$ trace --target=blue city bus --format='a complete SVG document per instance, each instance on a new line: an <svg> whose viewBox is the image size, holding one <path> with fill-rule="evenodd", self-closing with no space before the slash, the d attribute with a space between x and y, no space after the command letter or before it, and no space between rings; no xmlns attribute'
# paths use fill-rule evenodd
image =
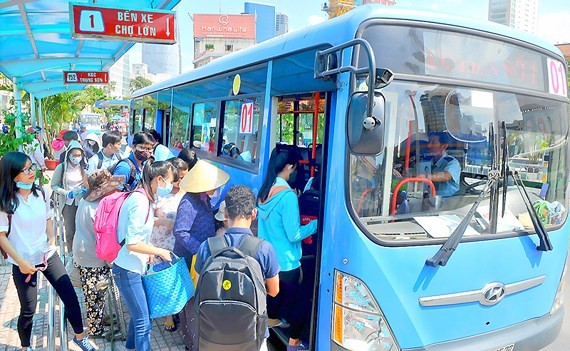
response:
<svg viewBox="0 0 570 351"><path fill-rule="evenodd" d="M539 350L556 339L563 322L562 293L568 245L568 102L564 59L553 45L505 26L442 15L368 5L318 25L299 30L218 59L202 67L133 94L130 133L155 127L173 151L192 146L200 158L214 163L232 175L221 196L233 184L246 184L257 192L266 173L270 153L275 146L298 148L303 156L295 186L300 189L311 176L321 179L318 233L312 237L317 249L303 255L304 291L311 303L305 336L312 350ZM437 149L454 168L437 171ZM275 328L273 332L286 341L287 329Z"/></svg>

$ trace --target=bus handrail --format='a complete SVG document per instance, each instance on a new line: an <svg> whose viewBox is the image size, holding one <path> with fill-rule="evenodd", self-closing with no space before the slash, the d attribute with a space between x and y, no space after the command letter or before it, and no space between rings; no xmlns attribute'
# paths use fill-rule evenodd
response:
<svg viewBox="0 0 570 351"><path fill-rule="evenodd" d="M401 187L405 184L411 182L422 182L427 184L430 186L432 198L436 198L436 191L435 186L432 181L426 178L422 177L411 177L409 178L405 178L399 181L399 182L394 189L392 196L390 215L396 215L396 206L398 193Z"/></svg>
<svg viewBox="0 0 570 351"><path fill-rule="evenodd" d="M373 100L376 77L376 65L375 58L371 44L366 39L358 38L336 46L323 50L317 51L315 55L314 76L315 79L322 79L342 73L349 72L356 74L368 72L368 96L367 117L373 117L374 98ZM356 47L358 45L362 46L366 52L368 60L368 67L358 68L352 65L343 66L344 58L344 49Z"/></svg>

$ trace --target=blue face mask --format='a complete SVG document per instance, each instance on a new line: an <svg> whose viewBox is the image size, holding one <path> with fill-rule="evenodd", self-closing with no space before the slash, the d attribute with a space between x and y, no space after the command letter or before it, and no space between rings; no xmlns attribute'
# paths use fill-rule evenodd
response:
<svg viewBox="0 0 570 351"><path fill-rule="evenodd" d="M77 165L81 162L82 158L83 157L70 157L70 161L75 165Z"/></svg>
<svg viewBox="0 0 570 351"><path fill-rule="evenodd" d="M17 188L24 190L31 190L33 186L33 183L25 183L18 181L16 184Z"/></svg>
<svg viewBox="0 0 570 351"><path fill-rule="evenodd" d="M171 194L173 188L173 184L171 183L166 183L165 181L165 187L158 186L157 189L157 195L161 197L165 197Z"/></svg>

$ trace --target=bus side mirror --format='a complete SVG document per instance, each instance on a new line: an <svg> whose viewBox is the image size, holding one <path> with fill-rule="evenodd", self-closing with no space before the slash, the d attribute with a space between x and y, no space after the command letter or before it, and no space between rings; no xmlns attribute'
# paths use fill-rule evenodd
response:
<svg viewBox="0 0 570 351"><path fill-rule="evenodd" d="M347 114L347 133L349 147L350 151L355 154L360 154L375 155L382 152L384 148L384 130L385 108L385 98L381 93L375 92L373 99L373 111L372 116L367 116L367 109L369 96L367 92L358 91L352 94L349 104Z"/></svg>

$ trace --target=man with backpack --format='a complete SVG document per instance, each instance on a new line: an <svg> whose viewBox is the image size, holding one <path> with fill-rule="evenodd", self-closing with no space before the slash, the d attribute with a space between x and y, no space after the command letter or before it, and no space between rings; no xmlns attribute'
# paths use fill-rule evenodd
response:
<svg viewBox="0 0 570 351"><path fill-rule="evenodd" d="M126 177L126 191L134 190L140 182L142 178L142 169L147 160L152 157L153 147L155 143L155 139L150 133L141 131L137 133L133 136L132 151L128 158L123 159L118 162L112 171L113 175L122 175Z"/></svg>
<svg viewBox="0 0 570 351"><path fill-rule="evenodd" d="M275 296L279 293L279 272L280 268L275 250L269 242L254 237L250 229L251 223L256 218L255 198L253 192L248 187L239 185L231 188L226 195L225 200L226 205L225 214L230 226L223 236L210 238L200 246L196 259L195 268L199 276L195 298L195 306L200 340L199 347L200 351L259 350L267 350L266 339L269 335L267 325L266 295ZM250 325L242 322L251 321Z"/></svg>
<svg viewBox="0 0 570 351"><path fill-rule="evenodd" d="M91 174L100 169L112 169L122 158L120 155L120 151L122 144L122 137L119 132L114 131L110 131L103 134L102 139L103 148L89 159L88 163L87 174Z"/></svg>

